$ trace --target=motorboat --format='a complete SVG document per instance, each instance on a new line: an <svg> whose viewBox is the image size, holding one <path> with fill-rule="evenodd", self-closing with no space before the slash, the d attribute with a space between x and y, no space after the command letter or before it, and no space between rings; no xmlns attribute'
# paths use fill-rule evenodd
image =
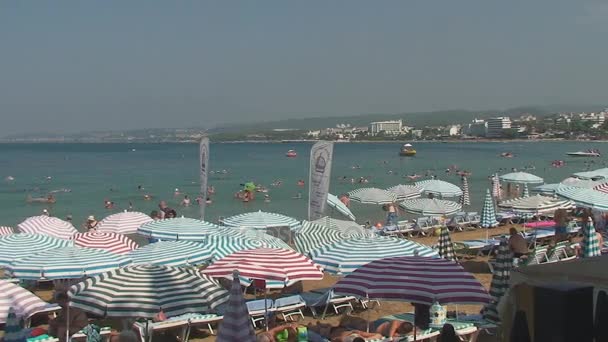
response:
<svg viewBox="0 0 608 342"><path fill-rule="evenodd" d="M286 154L286 157L290 158L294 158L297 157L297 152L294 150L288 150Z"/></svg>
<svg viewBox="0 0 608 342"><path fill-rule="evenodd" d="M588 151L569 152L565 153L569 156L576 157L600 157L601 155L599 151L600 150L586 150Z"/></svg>
<svg viewBox="0 0 608 342"><path fill-rule="evenodd" d="M401 156L414 156L416 155L416 151L412 146L411 144L404 144L401 148L399 154Z"/></svg>

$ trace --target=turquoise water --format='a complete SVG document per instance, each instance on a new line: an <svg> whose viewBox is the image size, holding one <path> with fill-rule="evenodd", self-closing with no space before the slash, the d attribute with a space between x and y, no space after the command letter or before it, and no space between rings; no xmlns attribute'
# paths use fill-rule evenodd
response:
<svg viewBox="0 0 608 342"><path fill-rule="evenodd" d="M159 200L164 199L177 209L179 215L198 217L197 206L185 208L178 207L183 196L173 197L175 188L195 199L198 191L198 146L182 144L4 144L0 148L0 225L15 225L26 217L39 214L46 207L54 216L63 217L71 213L77 226L90 214L99 218L127 208L130 200L135 210L147 213L155 209ZM451 165L474 172L469 179L472 201L471 210L480 211L483 192L489 187L488 175L502 168L507 170L531 165L537 168L532 173L545 178L546 182L556 182L575 172L588 168L583 159L567 158L564 152L598 148L603 151L606 143L586 142L515 142L507 143L417 143L418 156L411 158L398 157L399 143L335 144L331 192L337 194L363 186L386 187L410 181L403 176L414 173L423 174L429 169L441 179L461 185L459 175L445 175L444 170ZM228 170L226 175L211 175L209 184L215 186L216 193L206 215L207 220L215 221L219 216L227 216L248 211L261 210L279 212L303 219L307 212L306 199L307 187L301 188L295 183L300 179L308 180L308 155L311 144L278 144L212 144L210 155L210 170ZM270 189L271 203L265 203L260 193L254 202L246 204L233 199L233 194L240 189L240 184L251 180L265 185ZM353 203L352 208L359 221L380 219L384 215L380 208ZM44 196L50 191L63 188L71 189L70 193L56 193L57 202L53 205L25 203L27 195ZM366 186L338 180L343 176L351 177L372 176ZM550 166L552 160L566 160L566 167L556 169ZM291 160L283 155L290 148L297 149L298 157ZM114 210L105 210L102 202L106 199L116 202ZM601 167L606 163L604 157L595 159L592 168ZM499 157L500 152L512 151L516 156L511 159ZM282 187L273 187L269 184L278 179L284 180ZM152 201L143 201L144 192L155 196ZM298 192L302 192L304 199L292 199ZM4 180L8 176L15 177L13 181ZM140 192L137 185L142 185L145 190ZM361 169L352 169L353 165L359 165Z"/></svg>

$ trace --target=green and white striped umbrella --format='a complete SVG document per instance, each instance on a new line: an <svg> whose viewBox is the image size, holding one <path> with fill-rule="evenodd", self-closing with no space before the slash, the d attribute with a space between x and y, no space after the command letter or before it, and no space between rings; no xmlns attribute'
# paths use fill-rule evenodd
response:
<svg viewBox="0 0 608 342"><path fill-rule="evenodd" d="M294 239L295 245L295 249L302 254L306 254L312 250L331 243L352 238L362 237L360 238L368 237L368 235L357 232L350 233L344 232L322 225L307 221L303 221L303 226L296 234Z"/></svg>
<svg viewBox="0 0 608 342"><path fill-rule="evenodd" d="M481 218L480 223L481 227L485 228L489 228L498 226L498 223L496 219L496 214L493 200L489 189L487 189L481 214Z"/></svg>
<svg viewBox="0 0 608 342"><path fill-rule="evenodd" d="M451 215L461 210L462 206L458 203L453 201L439 199L421 198L416 199L412 199L403 201L398 205L408 212L413 214L424 215Z"/></svg>
<svg viewBox="0 0 608 342"><path fill-rule="evenodd" d="M228 227L247 229L253 229L265 231L269 228L288 227L292 230L298 229L301 225L299 221L291 217L276 213L264 212L260 210L256 212L250 212L232 216L224 219L223 224Z"/></svg>
<svg viewBox="0 0 608 342"><path fill-rule="evenodd" d="M422 188L424 194L432 194L441 197L457 197L462 195L463 191L456 185L445 181L434 179L420 181L415 183L417 186Z"/></svg>
<svg viewBox="0 0 608 342"><path fill-rule="evenodd" d="M161 311L167 316L171 317L189 313L211 313L220 304L227 302L229 294L218 283L194 270L176 267L152 265L132 265L95 276L77 284L71 287L69 294L71 298L70 306L75 307L96 315L106 317L138 317L151 319Z"/></svg>
<svg viewBox="0 0 608 342"><path fill-rule="evenodd" d="M576 187L568 186L570 187L563 186L565 187L560 187L556 190L556 194L561 197L572 200L574 202L579 206L584 207L595 209L602 211L608 211L608 194L591 189L585 188Z"/></svg>
<svg viewBox="0 0 608 342"><path fill-rule="evenodd" d="M30 256L34 253L62 247L74 246L72 241L71 241L58 238L47 235L39 234L11 234L13 235L0 236L0 267L7 267L14 261Z"/></svg>
<svg viewBox="0 0 608 342"><path fill-rule="evenodd" d="M420 197L422 193L422 188L418 186L414 185L404 185L401 184L385 189L393 193L397 196L397 200L402 200L416 198Z"/></svg>
<svg viewBox="0 0 608 342"><path fill-rule="evenodd" d="M359 234L372 236L374 235L373 231L365 228L356 222L352 221L342 220L335 219L327 216L310 222L329 228L336 230L342 233L345 233L351 235Z"/></svg>
<svg viewBox="0 0 608 342"><path fill-rule="evenodd" d="M581 245L582 257L586 257L584 258L599 256L601 255L601 245L600 247L599 242L593 223L593 222L590 218L587 223L583 225L583 240L581 241Z"/></svg>
<svg viewBox="0 0 608 342"><path fill-rule="evenodd" d="M389 191L383 189L375 188L361 188L348 192L349 196L351 200L365 204L371 204L380 205L393 203L397 200L397 196L393 193Z"/></svg>
<svg viewBox="0 0 608 342"><path fill-rule="evenodd" d="M497 205L502 208L511 210L523 216L527 216L531 217L537 215L551 213L558 209L570 209L575 207L574 203L572 201L539 195L525 197L521 197L501 202Z"/></svg>
<svg viewBox="0 0 608 342"><path fill-rule="evenodd" d="M327 202L328 206L334 209L343 215L354 221L356 218L349 208L336 196L332 194L328 193Z"/></svg>
<svg viewBox="0 0 608 342"><path fill-rule="evenodd" d="M212 259L214 255L214 251L207 245L191 241L159 241L161 242L152 243L130 252L128 256L133 260L133 264L150 264L155 265L178 266L197 265L202 264Z"/></svg>
<svg viewBox="0 0 608 342"><path fill-rule="evenodd" d="M448 228L444 226L441 230L438 241L437 249L439 254L443 259L457 261L457 258L454 251L454 247L450 236Z"/></svg>
<svg viewBox="0 0 608 342"><path fill-rule="evenodd" d="M270 248L277 248L292 249L289 245L282 240L254 229L246 230L237 230L233 228L228 228L222 227L217 231L208 235L206 239L202 244L204 247L213 251L213 259L216 260L220 259L227 255L243 250L265 247Z"/></svg>
<svg viewBox="0 0 608 342"><path fill-rule="evenodd" d="M326 272L343 275L348 274L360 267L370 262L380 259L399 256L413 256L438 257L437 252L427 246L405 239L401 239L386 237L378 237L374 238L357 238L339 241L321 247L313 250L309 253L313 261L323 267Z"/></svg>
<svg viewBox="0 0 608 342"><path fill-rule="evenodd" d="M506 239L502 239L498 248L496 259L493 268L493 273L489 293L492 298L490 302L484 308L482 312L485 319L495 322L499 322L499 315L497 311L497 306L499 301L509 288L510 274L511 270L513 267L513 256L510 250Z"/></svg>
<svg viewBox="0 0 608 342"><path fill-rule="evenodd" d="M94 275L125 266L132 262L127 256L112 253L105 250L75 247L63 247L35 253L28 257L13 261L8 268L9 273L14 277L23 280L56 279L74 279Z"/></svg>
<svg viewBox="0 0 608 342"><path fill-rule="evenodd" d="M196 219L182 217L153 221L142 225L137 229L137 234L147 237L161 240L180 241L184 240L189 241L203 241L208 234L217 230L220 227L211 223Z"/></svg>
<svg viewBox="0 0 608 342"><path fill-rule="evenodd" d="M506 174L499 177L500 180L504 182L522 184L540 184L544 183L543 178L534 175L529 173L523 172L514 172Z"/></svg>
<svg viewBox="0 0 608 342"><path fill-rule="evenodd" d="M468 181L467 177L463 176L462 179L462 190L463 194L460 198L460 203L463 207L471 205Z"/></svg>
<svg viewBox="0 0 608 342"><path fill-rule="evenodd" d="M528 197L530 196L529 189L527 184L524 184L524 187L522 197Z"/></svg>

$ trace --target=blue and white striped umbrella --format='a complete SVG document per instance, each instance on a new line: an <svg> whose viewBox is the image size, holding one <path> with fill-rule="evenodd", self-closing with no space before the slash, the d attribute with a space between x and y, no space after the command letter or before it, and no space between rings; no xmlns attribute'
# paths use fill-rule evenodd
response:
<svg viewBox="0 0 608 342"><path fill-rule="evenodd" d="M421 196L422 192L422 188L418 186L414 185L403 185L401 184L385 189L397 195L397 200L404 200L408 199L417 198Z"/></svg>
<svg viewBox="0 0 608 342"><path fill-rule="evenodd" d="M13 277L25 280L54 279L66 279L81 278L109 271L130 264L131 260L127 256L112 253L104 250L73 247L63 247L35 253L28 257L13 261L9 266L8 270Z"/></svg>
<svg viewBox="0 0 608 342"><path fill-rule="evenodd" d="M238 272L235 271L225 314L223 315L223 319L219 327L219 332L217 338L217 342L231 342L235 341L250 342L255 342L257 339L250 320L247 306L241 288Z"/></svg>
<svg viewBox="0 0 608 342"><path fill-rule="evenodd" d="M413 214L424 215L451 215L461 210L462 206L458 203L453 201L438 199L423 198L414 199L406 200L400 203L400 206L408 212Z"/></svg>
<svg viewBox="0 0 608 342"><path fill-rule="evenodd" d="M12 262L32 255L37 252L63 247L73 246L73 242L71 241L58 238L47 235L37 234L11 234L13 235L1 236L0 239L0 267L8 267Z"/></svg>
<svg viewBox="0 0 608 342"><path fill-rule="evenodd" d="M581 241L581 245L582 257L586 258L590 257L601 256L601 245L600 247L599 242L593 223L593 222L590 218L586 224L584 224L583 230L583 240Z"/></svg>
<svg viewBox="0 0 608 342"><path fill-rule="evenodd" d="M442 197L457 197L463 195L463 191L456 185L445 181L434 179L429 180L425 180L414 183L423 189L423 193L427 194L431 194Z"/></svg>
<svg viewBox="0 0 608 342"><path fill-rule="evenodd" d="M155 265L176 266L197 265L202 264L212 259L214 254L212 249L200 243L191 241L159 241L161 242L152 243L135 250L127 254L133 261L133 264L148 264Z"/></svg>
<svg viewBox="0 0 608 342"><path fill-rule="evenodd" d="M332 194L328 193L327 202L328 206L334 209L343 215L354 221L356 218L349 208L336 196Z"/></svg>
<svg viewBox="0 0 608 342"><path fill-rule="evenodd" d="M532 192L536 193L540 193L542 195L551 195L551 196L555 195L555 191L560 187L564 187L561 183L554 183L550 184L545 184L532 188Z"/></svg>
<svg viewBox="0 0 608 342"><path fill-rule="evenodd" d="M383 189L375 188L361 188L349 192L349 197L351 200L365 204L371 204L380 205L393 203L397 200L397 196L393 193L389 191Z"/></svg>
<svg viewBox="0 0 608 342"><path fill-rule="evenodd" d="M177 218L172 218L154 221L141 225L137 231L138 234L146 237L167 241L165 240L174 241L204 241L208 234L219 229L219 226L214 224L196 219L181 217Z"/></svg>
<svg viewBox="0 0 608 342"><path fill-rule="evenodd" d="M500 180L504 182L522 184L541 184L544 182L543 178L534 175L529 173L523 172L514 172L506 174L499 177Z"/></svg>
<svg viewBox="0 0 608 342"><path fill-rule="evenodd" d="M271 248L277 248L292 249L289 245L280 239L262 232L254 229L246 230L238 230L231 228L222 227L214 233L208 235L206 239L202 244L204 247L213 251L213 259L218 260L225 256L241 250L251 249L264 247Z"/></svg>
<svg viewBox="0 0 608 342"><path fill-rule="evenodd" d="M341 220L336 219L326 216L310 222L319 225L323 226L327 228L337 230L337 231L351 235L355 234L359 234L373 236L374 232L353 221Z"/></svg>
<svg viewBox="0 0 608 342"><path fill-rule="evenodd" d="M576 187L561 187L556 190L556 194L561 197L571 200L579 206L584 207L595 209L602 211L608 211L608 194L604 193L591 189Z"/></svg>
<svg viewBox="0 0 608 342"><path fill-rule="evenodd" d="M265 212L261 211L251 212L240 214L223 219L223 224L228 227L247 229L253 229L265 231L269 228L273 228L288 227L292 230L298 229L301 225L299 221L291 217L276 213Z"/></svg>
<svg viewBox="0 0 608 342"><path fill-rule="evenodd" d="M313 261L323 267L326 272L343 275L348 274L360 267L370 262L380 259L398 256L412 256L416 255L430 257L439 257L437 252L427 246L405 239L401 239L385 237L378 237L374 238L358 238L339 241L329 244L313 250L309 253Z"/></svg>
<svg viewBox="0 0 608 342"><path fill-rule="evenodd" d="M498 226L498 223L496 219L496 214L493 200L489 189L487 189L483 207L482 210L480 223L481 227L485 228L489 228Z"/></svg>

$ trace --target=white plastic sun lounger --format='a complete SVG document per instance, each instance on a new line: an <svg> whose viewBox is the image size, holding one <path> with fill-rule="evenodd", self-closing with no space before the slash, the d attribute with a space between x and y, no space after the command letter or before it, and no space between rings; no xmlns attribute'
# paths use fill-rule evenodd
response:
<svg viewBox="0 0 608 342"><path fill-rule="evenodd" d="M271 299L261 299L259 300L253 300L246 303L252 323L254 327L257 327L257 322L264 322L264 317L266 313L270 313L275 311L274 306L274 301ZM266 300L266 306L264 303Z"/></svg>
<svg viewBox="0 0 608 342"><path fill-rule="evenodd" d="M161 322L134 322L133 327L139 334L142 342L152 342L155 334L161 332L171 329L179 329L180 332L178 336L184 342L188 328L188 319L184 317L180 316L176 316Z"/></svg>
<svg viewBox="0 0 608 342"><path fill-rule="evenodd" d="M186 335L185 341L188 341L193 328L195 329L201 326L205 327L209 330L210 334L215 335L215 333L213 329L212 324L217 324L223 320L223 316L215 314L192 314L192 317L188 319L188 329Z"/></svg>
<svg viewBox="0 0 608 342"><path fill-rule="evenodd" d="M279 298L274 301L274 305L273 310L282 316L283 320L288 321L296 321L292 317L300 316L303 320L304 316L302 309L306 307L306 303L303 298L299 295L294 295L286 297Z"/></svg>

